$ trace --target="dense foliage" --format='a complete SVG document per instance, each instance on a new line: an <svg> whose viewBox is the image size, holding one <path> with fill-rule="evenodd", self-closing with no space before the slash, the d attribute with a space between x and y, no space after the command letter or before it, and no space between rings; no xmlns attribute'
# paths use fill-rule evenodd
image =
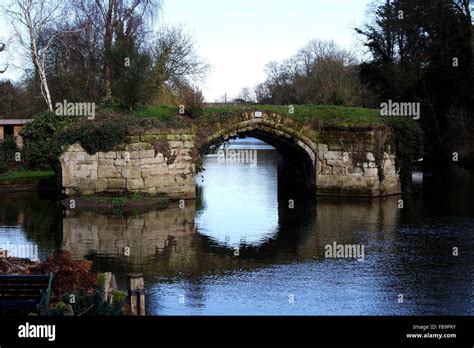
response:
<svg viewBox="0 0 474 348"><path fill-rule="evenodd" d="M410 182L411 178L411 169L413 164L422 159L424 155L423 142L423 131L418 122L407 118L390 118L387 122L391 129L391 137L389 140L389 145L396 155L396 165L400 172L401 181L404 186Z"/></svg>
<svg viewBox="0 0 474 348"><path fill-rule="evenodd" d="M57 159L57 152L58 150L55 143L53 142L53 138L57 132L69 125L72 121L67 117L63 116L59 116L54 113L45 112L39 114L34 117L33 121L29 123L21 130L20 134L23 138L24 144L25 159L27 166L31 169L39 169L50 168L55 160Z"/></svg>
<svg viewBox="0 0 474 348"><path fill-rule="evenodd" d="M0 174L6 173L10 169L16 165L15 160L15 154L21 152L18 148L15 140L13 136L6 136L4 140L0 140Z"/></svg>
<svg viewBox="0 0 474 348"><path fill-rule="evenodd" d="M474 125L474 107L472 91L474 87L472 50L472 21L468 0L398 0L382 3L375 7L372 21L357 31L373 57L361 65L360 69L362 82L367 85L375 97L376 104L390 100L397 102L417 102L421 104L421 114L420 125L424 132L425 160L451 160L453 152L458 152L463 160L474 159L474 134L470 130ZM411 140L400 135L396 137L403 142Z"/></svg>
<svg viewBox="0 0 474 348"><path fill-rule="evenodd" d="M356 60L350 52L341 48L331 41L312 40L292 57L282 62L271 62L267 64L265 72L267 76L265 81L256 87L255 94L256 101L262 104L325 104L345 106L366 106L368 102L363 86L359 82ZM250 98L244 96L248 93L242 93L245 100Z"/></svg>
<svg viewBox="0 0 474 348"><path fill-rule="evenodd" d="M78 143L90 154L94 154L97 152L110 152L115 146L127 143L128 126L126 119L118 118L114 119L108 119L92 122L88 121L78 122L60 132L55 136L54 141L57 147L61 152L65 150L64 146Z"/></svg>

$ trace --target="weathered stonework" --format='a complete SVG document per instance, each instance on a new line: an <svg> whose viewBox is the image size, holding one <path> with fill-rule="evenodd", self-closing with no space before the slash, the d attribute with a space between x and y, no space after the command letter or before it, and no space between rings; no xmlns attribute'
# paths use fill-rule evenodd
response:
<svg viewBox="0 0 474 348"><path fill-rule="evenodd" d="M295 178L304 177L301 181L317 195L372 197L401 193L398 174L395 168L395 158L393 154L385 153L377 155L376 136L379 129L325 129L323 134L290 118L273 113L263 112L261 117L256 117L254 112L249 111L221 121L208 124L211 129L210 135L200 136L196 129L167 130L155 129L134 133L130 136L128 144L115 151L90 155L78 144L72 145L60 158L62 169L62 184L64 193L68 196L89 195L100 193L114 193L137 192L151 194L166 194L172 199L191 199L196 197L194 176L195 166L193 159L194 146L198 147L217 140L224 140L243 134L256 137L274 146L287 159ZM298 168L302 162L306 163Z"/></svg>
<svg viewBox="0 0 474 348"><path fill-rule="evenodd" d="M338 151L330 150L326 144L318 144L318 160L316 168L316 194L323 196L327 195L356 196L382 196L400 193L400 187L399 178L395 168L395 156L387 153L384 154L384 162L380 169L372 152L367 152L363 153L365 161L354 163L352 152ZM383 170L384 178L380 183L379 170Z"/></svg>
<svg viewBox="0 0 474 348"><path fill-rule="evenodd" d="M191 143L173 140L169 142L171 154L175 157L172 164L166 164L166 158L160 153L156 153L151 142L161 138L157 133L154 138L149 138L147 134L140 137L130 137L131 142L123 149L104 153L100 152L92 156L87 154L79 144L72 145L60 158L62 169L62 184L64 193L68 196L89 195L100 193L113 193L136 192L151 194L167 194L173 199L190 199L195 197L194 165L190 159L189 153L192 149ZM173 139L179 139L180 135L176 135ZM167 134L162 138L166 139ZM144 139L148 137L148 142Z"/></svg>

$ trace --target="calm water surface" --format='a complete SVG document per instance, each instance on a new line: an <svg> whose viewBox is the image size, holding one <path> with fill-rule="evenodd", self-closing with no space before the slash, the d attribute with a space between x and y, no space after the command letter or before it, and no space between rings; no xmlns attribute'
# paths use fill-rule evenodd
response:
<svg viewBox="0 0 474 348"><path fill-rule="evenodd" d="M40 258L44 258L54 250L67 250L76 258L93 260L95 270L115 272L120 286L125 287L126 272L140 272L144 274L148 293L147 308L150 315L451 315L474 315L474 172L455 167L430 175L425 173L422 183L413 186L412 192L403 196L405 209L398 209L399 196L382 199L349 199L329 198L307 199L285 181L278 171L279 155L273 148L254 139L237 140L231 149L257 149L257 164L221 164L216 156L206 158L205 172L196 179L199 195L197 201L187 201L184 210L174 203L167 209L126 217L102 214L94 212L61 211L54 197L31 194L1 195L0 200L0 246L8 244L38 244ZM325 258L325 246L334 242L341 244L364 244L365 260ZM123 256L124 247L130 247L130 256ZM459 248L459 256L453 256L453 247ZM399 294L404 295L404 303L398 303ZM294 209L289 209L289 200L294 200Z"/></svg>

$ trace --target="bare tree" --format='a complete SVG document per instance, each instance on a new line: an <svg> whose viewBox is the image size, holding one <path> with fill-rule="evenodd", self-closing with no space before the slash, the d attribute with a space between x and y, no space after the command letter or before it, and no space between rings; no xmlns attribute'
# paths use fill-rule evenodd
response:
<svg viewBox="0 0 474 348"><path fill-rule="evenodd" d="M312 40L292 57L282 62L271 62L267 64L265 71L267 80L257 88L255 92L259 103L272 103L281 104L300 103L350 105L361 105L361 88L356 67L358 62L349 52L341 48L332 41Z"/></svg>
<svg viewBox="0 0 474 348"><path fill-rule="evenodd" d="M192 37L186 34L183 27L162 28L158 33L152 50L155 63L154 70L154 77L156 85L167 84L173 86L178 86L194 82L198 82L204 79L210 68L208 64L198 56L195 50L195 44Z"/></svg>
<svg viewBox="0 0 474 348"><path fill-rule="evenodd" d="M255 103L256 101L255 91L251 90L249 87L246 87L242 88L238 95L235 99L235 101L240 101L248 103Z"/></svg>
<svg viewBox="0 0 474 348"><path fill-rule="evenodd" d="M0 43L0 52L4 51L4 50L6 46L4 43ZM8 66L6 66L2 71L0 68L0 73L4 73L7 70Z"/></svg>
<svg viewBox="0 0 474 348"><path fill-rule="evenodd" d="M50 111L53 111L53 107L46 72L46 62L47 52L60 33L52 33L45 45L40 45L40 37L44 32L49 24L56 21L62 15L61 6L61 2L42 0L16 0L13 5L6 10L7 15L12 19L18 41L21 46L28 54L31 58L38 78L40 83L41 93Z"/></svg>

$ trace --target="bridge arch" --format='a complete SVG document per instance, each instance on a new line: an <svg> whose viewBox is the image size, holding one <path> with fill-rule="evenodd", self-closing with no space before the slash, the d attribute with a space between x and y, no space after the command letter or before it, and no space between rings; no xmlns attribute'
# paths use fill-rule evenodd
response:
<svg viewBox="0 0 474 348"><path fill-rule="evenodd" d="M277 150L284 160L282 169L300 184L310 189L314 189L316 185L316 171L318 159L318 146L314 132L305 127L294 119L282 116L276 113L253 111L247 111L231 118L224 123L218 123L213 129L213 133L206 138L201 145L203 147L211 143L219 143L242 135L256 138L263 141L272 146Z"/></svg>
<svg viewBox="0 0 474 348"><path fill-rule="evenodd" d="M377 146L379 137L387 131L386 127L377 126L369 127L325 127L324 131L318 131L306 123L299 122L293 118L270 111L249 110L221 117L208 116L196 124L177 129L163 127L146 129L130 128L128 141L108 152L87 153L79 143L71 145L59 158L62 169L61 185L66 196L92 195L99 193L122 193L137 192L149 194L164 194L173 199L196 199L195 173L197 161L209 145L241 135L248 135L259 139L275 147L283 157L282 165L285 173L307 188L309 193L322 196L375 197L401 193L400 183L393 153Z"/></svg>

